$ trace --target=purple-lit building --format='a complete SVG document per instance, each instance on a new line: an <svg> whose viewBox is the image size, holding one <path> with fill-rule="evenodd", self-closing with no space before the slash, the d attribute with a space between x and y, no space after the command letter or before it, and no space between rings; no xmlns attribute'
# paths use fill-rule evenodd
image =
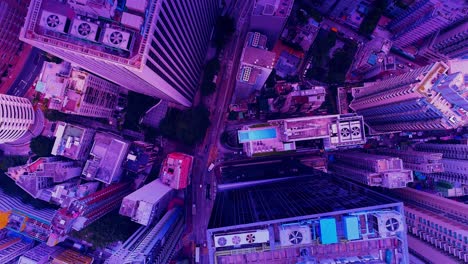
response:
<svg viewBox="0 0 468 264"><path fill-rule="evenodd" d="M406 223L408 230L408 244L410 249L418 255L424 257L434 263L468 263L468 205L432 194L410 188L397 189L391 190L386 194L404 202L404 207Z"/></svg>
<svg viewBox="0 0 468 264"><path fill-rule="evenodd" d="M442 162L442 153L429 153L420 151L416 151L411 149L402 150L392 149L376 149L375 152L382 155L386 155L400 158L403 162L403 167L410 170L417 171L424 173L438 173L444 171L444 166Z"/></svg>
<svg viewBox="0 0 468 264"><path fill-rule="evenodd" d="M466 17L468 11L466 3L464 1L452 0L445 1L437 0L421 0L414 4L403 13L391 21L388 26L389 29L394 35L392 39L395 46L400 47L405 47L425 38L436 32L445 28L461 20Z"/></svg>
<svg viewBox="0 0 468 264"><path fill-rule="evenodd" d="M292 9L295 0L255 0L253 10L250 19L250 31L257 31L267 36L268 42L267 47L272 48L281 35Z"/></svg>
<svg viewBox="0 0 468 264"><path fill-rule="evenodd" d="M465 94L467 89L464 79L464 73L460 72L448 74L449 66L441 61L385 80L364 84L364 87L353 89L353 100L350 106L356 113L363 116L366 123L369 127L378 132L403 131L440 130L454 129L464 126L468 121L468 102Z"/></svg>
<svg viewBox="0 0 468 264"><path fill-rule="evenodd" d="M90 0L54 1L31 0L25 24L21 32L20 39L32 45L73 63L102 77L133 91L190 106L197 88L209 41L219 10L219 0L209 0L198 2L159 0L128 0L123 4L118 0L102 1Z"/></svg>
<svg viewBox="0 0 468 264"><path fill-rule="evenodd" d="M416 150L432 153L442 153L443 157L442 161L444 168L443 172L432 174L423 174L437 182L447 183L451 188L444 188L447 190L439 190L443 196L462 196L468 194L468 144L446 144L424 143L414 145Z"/></svg>
<svg viewBox="0 0 468 264"><path fill-rule="evenodd" d="M359 262L384 263L386 258L388 263L409 263L408 248L403 204L366 188L315 170L309 175L239 183L219 186L207 231L207 240L210 263L250 263L254 260L259 263L267 262L278 263L342 263Z"/></svg>
<svg viewBox="0 0 468 264"><path fill-rule="evenodd" d="M413 175L412 171L404 168L402 160L398 158L387 156L366 153L354 151L348 152L336 152L329 154L328 170L342 177L350 179L368 186L376 186L390 189L406 187L407 184L413 181Z"/></svg>

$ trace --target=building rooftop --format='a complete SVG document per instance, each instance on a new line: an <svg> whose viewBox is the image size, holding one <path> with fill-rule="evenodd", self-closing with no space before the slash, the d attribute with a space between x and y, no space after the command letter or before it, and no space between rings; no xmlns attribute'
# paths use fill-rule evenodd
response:
<svg viewBox="0 0 468 264"><path fill-rule="evenodd" d="M124 203L126 200L137 201L144 201L148 203L155 203L161 199L163 197L169 192L173 189L162 183L160 179L156 179L137 190L128 195L124 198Z"/></svg>
<svg viewBox="0 0 468 264"><path fill-rule="evenodd" d="M73 50L84 55L133 68L141 68L150 26L155 17L153 16L157 1L152 0L140 1L135 0L123 2L115 0L74 0L66 1L52 0L48 1L36 0L31 2L28 15L21 34L23 38L45 43L61 48Z"/></svg>
<svg viewBox="0 0 468 264"><path fill-rule="evenodd" d="M260 0L256 2L252 14L257 16L262 15L267 16L271 16L288 17L291 11L294 1L295 0Z"/></svg>
<svg viewBox="0 0 468 264"><path fill-rule="evenodd" d="M260 67L271 69L274 67L276 58L276 54L273 52L263 49L247 46L246 46L243 51L241 59L242 64L245 64Z"/></svg>
<svg viewBox="0 0 468 264"><path fill-rule="evenodd" d="M139 172L149 166L151 166L156 158L156 151L154 145L149 143L137 141L132 143L129 149L129 152L124 163L125 168L130 171L135 172Z"/></svg>
<svg viewBox="0 0 468 264"><path fill-rule="evenodd" d="M14 180L18 186L37 199L43 189L50 188L56 183L63 182L79 176L81 171L81 166L68 161L61 161L55 157L41 157L31 163L15 167L10 167L8 170L7 175Z"/></svg>
<svg viewBox="0 0 468 264"><path fill-rule="evenodd" d="M223 189L221 184L217 193L211 217L209 222L208 229L215 229L227 227L246 227L250 224L280 220L287 221L287 219L303 217L309 219L310 215L331 213L335 212L361 208L364 210L370 207L397 203L397 201L367 189L319 171L314 171L308 175L297 177L290 177L274 181L248 185L234 189ZM283 202L287 196L288 203ZM350 188L351 184L356 188Z"/></svg>
<svg viewBox="0 0 468 264"><path fill-rule="evenodd" d="M296 75L299 66L301 62L301 58L298 57L286 51L282 51L275 67L276 71L279 76L284 78L288 76L291 76Z"/></svg>
<svg viewBox="0 0 468 264"><path fill-rule="evenodd" d="M94 259L91 257L83 255L80 253L76 251L68 249L66 249L53 258L52 264L53 263L63 263L84 264L89 264L93 263Z"/></svg>
<svg viewBox="0 0 468 264"><path fill-rule="evenodd" d="M56 127L55 134L56 139L51 152L53 156L54 155L60 155L74 160L80 159L81 149L89 147L82 144L86 133L88 129L74 125L62 122L58 122Z"/></svg>
<svg viewBox="0 0 468 264"><path fill-rule="evenodd" d="M94 138L94 142L90 154L90 159L88 159L82 173L87 179L94 179L109 184L119 180L122 171L121 167L123 161L127 154L127 151L129 147L129 143L111 134L105 133L97 133Z"/></svg>
<svg viewBox="0 0 468 264"><path fill-rule="evenodd" d="M192 168L193 158L192 156L185 154L176 152L168 154L166 159L163 162L161 169L160 177L162 182L168 185L174 189L181 189L187 187Z"/></svg>

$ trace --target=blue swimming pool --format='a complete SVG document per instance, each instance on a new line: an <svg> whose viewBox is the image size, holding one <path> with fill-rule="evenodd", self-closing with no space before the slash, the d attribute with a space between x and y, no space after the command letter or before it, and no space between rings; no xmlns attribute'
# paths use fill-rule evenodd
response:
<svg viewBox="0 0 468 264"><path fill-rule="evenodd" d="M268 127L266 127L268 128L245 131L239 131L238 134L239 143L243 143L245 142L259 140L276 138L277 136L276 128Z"/></svg>

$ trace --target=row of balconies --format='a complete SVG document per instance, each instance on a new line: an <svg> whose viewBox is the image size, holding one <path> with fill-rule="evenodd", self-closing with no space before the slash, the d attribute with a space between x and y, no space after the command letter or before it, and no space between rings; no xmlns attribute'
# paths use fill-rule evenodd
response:
<svg viewBox="0 0 468 264"><path fill-rule="evenodd" d="M468 252L464 251L463 248L459 248L456 246L452 244L450 244L442 240L437 238L430 234L420 230L417 230L416 232L416 228L412 227L414 228L410 228L410 232L421 240L425 241L429 243L435 247L449 254L458 259L463 261L468 262Z"/></svg>

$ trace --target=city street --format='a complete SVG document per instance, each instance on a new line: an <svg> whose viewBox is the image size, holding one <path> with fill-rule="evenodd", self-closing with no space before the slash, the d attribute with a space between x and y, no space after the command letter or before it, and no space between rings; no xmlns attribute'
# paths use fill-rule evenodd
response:
<svg viewBox="0 0 468 264"><path fill-rule="evenodd" d="M21 97L25 95L28 90L33 84L33 83L40 72L45 58L42 51L36 48L33 48L26 62L24 67L21 72L17 77L15 81L8 91L7 94Z"/></svg>
<svg viewBox="0 0 468 264"><path fill-rule="evenodd" d="M203 143L199 145L195 151L196 155L192 172L192 201L196 208L196 213L193 217L192 235L196 244L202 247L206 239L206 230L213 204L214 192L217 183L214 171L208 172L207 169L210 163L214 161L217 145L224 126L227 115L227 111L236 83L236 77L241 54L248 28L248 24L247 15L252 7L251 1L243 1L243 5L237 5L239 8L233 11L241 14L237 24L236 31L229 42L225 45L223 55L221 59L221 68L218 75L222 80L218 82L216 93L210 98L211 103L207 103L211 114L211 125L207 132ZM201 255L201 263L206 263L203 259L206 255L207 251L202 248ZM208 183L210 195L206 195ZM192 204L186 204L191 209L192 208Z"/></svg>

